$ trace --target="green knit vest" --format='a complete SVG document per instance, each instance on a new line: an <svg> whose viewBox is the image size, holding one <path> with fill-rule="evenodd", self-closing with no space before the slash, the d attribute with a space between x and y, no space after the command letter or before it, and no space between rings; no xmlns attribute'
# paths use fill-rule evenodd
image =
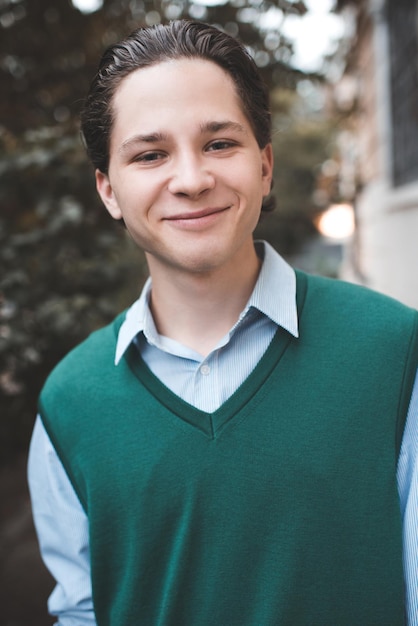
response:
<svg viewBox="0 0 418 626"><path fill-rule="evenodd" d="M117 333L123 318L94 334L68 355L52 373L41 395L40 410L46 428L89 519L93 598L98 626L399 626L405 623L401 525L396 479L397 458L418 360L417 313L392 300L356 286L298 273L299 339L280 328L258 365L233 396L212 415L193 408L171 392L150 372L132 345L118 366L113 365Z"/></svg>

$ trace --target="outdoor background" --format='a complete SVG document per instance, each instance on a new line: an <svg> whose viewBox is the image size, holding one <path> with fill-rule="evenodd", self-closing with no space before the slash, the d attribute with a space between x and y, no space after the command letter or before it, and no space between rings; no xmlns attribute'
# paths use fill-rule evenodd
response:
<svg viewBox="0 0 418 626"><path fill-rule="evenodd" d="M345 67L343 32L336 16L318 19L317 8L331 9L334 3L281 0L233 0L209 4L200 0L105 0L77 5L69 0L0 0L0 527L0 626L39 626L53 623L46 615L46 600L53 583L41 563L33 530L25 476L28 445L36 413L37 395L49 371L66 352L93 330L105 324L136 298L147 273L143 257L132 245L123 228L113 222L102 207L95 192L92 167L88 164L79 135L78 113L104 48L136 28L182 17L205 20L240 38L251 51L270 88L273 112L276 210L261 221L257 235L268 240L292 263L315 272L336 276L341 258L341 245L319 236L315 223L328 206L346 200L339 184L337 139L347 119L347 107L338 108L331 94Z"/></svg>

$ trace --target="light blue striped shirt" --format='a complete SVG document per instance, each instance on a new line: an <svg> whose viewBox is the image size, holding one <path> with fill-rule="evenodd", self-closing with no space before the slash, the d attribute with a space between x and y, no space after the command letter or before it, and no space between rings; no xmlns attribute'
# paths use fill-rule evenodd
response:
<svg viewBox="0 0 418 626"><path fill-rule="evenodd" d="M255 287L250 299L235 325L206 358L171 339L158 335L148 304L151 282L147 282L140 297L129 310L118 336L115 359L116 367L130 343L135 342L149 368L175 393L189 403L206 412L213 412L236 390L254 368L280 325L297 338L298 332L295 273L285 261L267 244L256 245L260 256L264 255L263 264ZM50 613L58 616L60 626L93 626L95 622L91 593L89 557L88 520L39 418L35 425L29 456L29 479L34 519L44 560L57 582L49 601ZM398 467L398 487L403 518L404 538L404 556L408 620L409 626L418 626L418 535L417 531L418 481L418 377L412 395Z"/></svg>

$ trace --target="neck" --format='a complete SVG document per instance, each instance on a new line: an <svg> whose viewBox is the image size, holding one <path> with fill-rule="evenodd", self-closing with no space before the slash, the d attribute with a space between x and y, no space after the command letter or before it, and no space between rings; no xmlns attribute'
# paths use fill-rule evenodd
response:
<svg viewBox="0 0 418 626"><path fill-rule="evenodd" d="M150 271L153 283L150 303L153 316L158 332L191 348L203 356L207 356L237 321L251 294L257 280L261 264L253 246L249 254L248 253L242 263L216 271L204 273L154 272L150 262Z"/></svg>

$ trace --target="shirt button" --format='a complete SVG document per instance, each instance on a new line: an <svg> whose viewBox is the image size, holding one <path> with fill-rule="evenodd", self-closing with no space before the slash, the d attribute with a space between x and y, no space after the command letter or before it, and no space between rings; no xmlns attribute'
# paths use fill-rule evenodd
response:
<svg viewBox="0 0 418 626"><path fill-rule="evenodd" d="M200 367L200 371L202 375L206 376L210 374L210 366L206 364L205 364Z"/></svg>

